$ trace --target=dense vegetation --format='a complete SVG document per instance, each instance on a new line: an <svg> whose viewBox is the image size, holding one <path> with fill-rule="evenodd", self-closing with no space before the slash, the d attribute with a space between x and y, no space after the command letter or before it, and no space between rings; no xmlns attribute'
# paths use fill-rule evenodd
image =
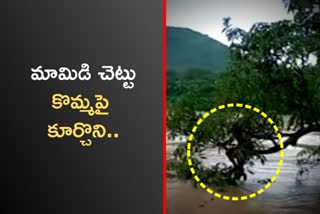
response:
<svg viewBox="0 0 320 214"><path fill-rule="evenodd" d="M262 109L277 122L282 134L286 138L284 142L285 148L289 145L295 146L299 138L309 133L320 130L320 68L319 63L320 51L320 23L319 0L284 0L285 9L294 14L294 20L284 20L272 23L255 23L248 32L232 26L229 18L224 18L225 34L231 43L230 47L231 55L230 63L225 72L213 75L207 72L195 72L190 71L183 74L169 73L175 78L168 78L168 128L172 136L181 135L188 135L202 111L221 104L238 102L251 104ZM197 170L209 184L222 182L235 183L242 179L246 180L248 170L244 167L250 165L254 159L259 159L262 163L266 160L264 155L278 152L280 148L272 129L262 118L244 110L235 112L231 109L212 117L199 127L196 134L193 149L199 155L192 158ZM219 164L211 169L206 169L200 165L201 153L208 148L218 148L226 154L233 166ZM168 165L173 169L177 169L177 173L188 179L191 175L186 166L185 147L181 146L175 151L176 161ZM307 148L301 153L297 163L304 169L309 164L319 164L320 147L315 149ZM192 76L192 72L197 73L197 79ZM264 141L270 141L268 145L264 145ZM289 118L287 122L285 118Z"/></svg>
<svg viewBox="0 0 320 214"><path fill-rule="evenodd" d="M180 100L189 99L192 97L197 98L194 103L195 109L200 110L205 110L211 107L209 99L214 99L214 89L215 83L218 78L219 74L215 73L211 71L198 69L190 69L185 71L181 71L171 70L167 71L167 101L169 109L175 104L177 104L182 101Z"/></svg>

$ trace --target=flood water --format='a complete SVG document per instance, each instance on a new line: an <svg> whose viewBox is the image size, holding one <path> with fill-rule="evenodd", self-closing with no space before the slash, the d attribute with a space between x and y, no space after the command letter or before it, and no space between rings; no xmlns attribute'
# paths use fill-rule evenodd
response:
<svg viewBox="0 0 320 214"><path fill-rule="evenodd" d="M317 166L311 169L309 173L304 174L301 182L296 182L298 168L296 164L296 156L303 148L290 146L285 149L285 153L283 165L275 183L273 183L271 187L261 195L253 200L248 200L252 203L256 203L261 204L261 207L266 208L263 213L304 213L308 214L315 213L320 213L320 166ZM267 161L263 166L259 161L255 161L255 165L249 169L254 172L254 175L248 174L247 181L237 188L236 192L239 190L247 192L255 192L265 185L258 182L259 180L270 178L274 175L277 168L280 157L279 153L273 153L275 154L266 155ZM212 149L205 152L205 154L208 158L203 161L203 164L208 167L219 162L229 162L225 155L222 152L220 155L216 149ZM309 145L320 145L320 135L317 133L312 133L301 138L298 142L298 144ZM204 192L203 194L208 194Z"/></svg>

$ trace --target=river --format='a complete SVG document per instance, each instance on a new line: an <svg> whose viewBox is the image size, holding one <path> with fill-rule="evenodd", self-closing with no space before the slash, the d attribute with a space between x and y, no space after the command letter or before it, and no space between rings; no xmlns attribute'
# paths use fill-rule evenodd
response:
<svg viewBox="0 0 320 214"><path fill-rule="evenodd" d="M290 146L285 149L284 163L281 169L281 173L277 176L277 180L267 191L255 198L248 200L245 204L243 201L235 202L229 201L226 203L234 203L231 205L236 207L235 203L242 203L246 206L241 206L229 209L237 209L235 213L301 213L305 214L320 213L320 166L312 168L309 173L303 176L302 182L296 182L296 177L298 169L296 162L296 156L303 148ZM168 179L168 213L171 214L169 210L175 210L173 214L184 213L217 213L216 211L212 212L211 210L205 211L206 206L211 207L206 204L214 203L219 199L213 199L201 198L203 193L209 195L201 189L201 193L188 187L191 184L181 183L176 180ZM270 178L274 175L275 171L278 166L279 157L279 153L266 155L267 161L264 166L259 161L255 161L255 165L251 169L254 173L254 175L249 174L247 181L235 189L226 190L237 194L254 192L264 186L257 181L264 179ZM229 162L223 153L220 154L216 149L210 149L205 154L208 158L203 161L203 164L208 167L219 162ZM320 135L313 133L300 138L297 145L310 145L315 146L320 144ZM179 202L183 203L183 198L186 194L190 195L194 194L194 197L189 196L188 200L194 199L199 204L194 204L193 210L191 207L183 212L176 206ZM168 144L167 149L169 157L173 147ZM182 187L186 192L179 196L177 196L177 192L181 192ZM181 199L175 199L174 196L179 197ZM223 208L224 214L228 212ZM186 205L191 203L187 201Z"/></svg>

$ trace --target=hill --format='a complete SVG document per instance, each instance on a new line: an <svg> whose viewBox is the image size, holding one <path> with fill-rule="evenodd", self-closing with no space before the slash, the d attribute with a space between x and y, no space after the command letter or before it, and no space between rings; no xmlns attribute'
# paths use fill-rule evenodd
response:
<svg viewBox="0 0 320 214"><path fill-rule="evenodd" d="M183 70L194 68L199 69L215 71L221 71L225 69L227 62L229 58L229 51L227 46L205 35L187 28L173 27L167 27L167 65L168 69Z"/></svg>

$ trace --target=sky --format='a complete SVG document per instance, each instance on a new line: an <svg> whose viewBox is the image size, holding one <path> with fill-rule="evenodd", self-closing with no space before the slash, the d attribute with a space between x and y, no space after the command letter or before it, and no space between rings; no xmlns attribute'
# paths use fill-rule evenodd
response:
<svg viewBox="0 0 320 214"><path fill-rule="evenodd" d="M229 46L229 43L222 31L223 27L223 17L231 17L231 25L238 27L248 31L253 24L257 22L272 22L285 19L292 19L292 14L288 14L281 0L167 0L167 26L186 27L207 35Z"/></svg>

